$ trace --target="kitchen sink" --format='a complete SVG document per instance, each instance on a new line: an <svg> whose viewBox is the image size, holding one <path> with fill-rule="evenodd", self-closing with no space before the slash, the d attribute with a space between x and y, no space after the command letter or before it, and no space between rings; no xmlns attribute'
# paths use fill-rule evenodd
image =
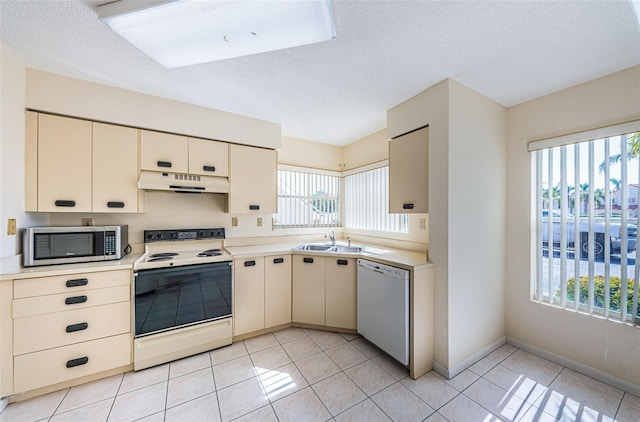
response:
<svg viewBox="0 0 640 422"><path fill-rule="evenodd" d="M315 251L328 251L333 248L331 245L323 245L308 244L304 245L300 245L292 249L296 250Z"/></svg>
<svg viewBox="0 0 640 422"><path fill-rule="evenodd" d="M302 251L315 251L320 252L343 253L359 253L363 251L365 247L357 246L350 246L336 245L334 246L330 245L308 244L305 244L294 247L293 250Z"/></svg>

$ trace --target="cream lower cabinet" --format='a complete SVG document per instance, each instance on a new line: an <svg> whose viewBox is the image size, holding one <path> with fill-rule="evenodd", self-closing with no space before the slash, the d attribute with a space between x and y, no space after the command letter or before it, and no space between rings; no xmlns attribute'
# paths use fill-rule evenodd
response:
<svg viewBox="0 0 640 422"><path fill-rule="evenodd" d="M293 255L293 322L356 330L357 328L356 263L355 259L327 256Z"/></svg>
<svg viewBox="0 0 640 422"><path fill-rule="evenodd" d="M357 330L357 280L356 259L350 258L326 257L325 307L325 326L334 327Z"/></svg>
<svg viewBox="0 0 640 422"><path fill-rule="evenodd" d="M389 141L389 213L428 213L428 184L429 180L428 173L428 126L395 138Z"/></svg>
<svg viewBox="0 0 640 422"><path fill-rule="evenodd" d="M292 259L293 263L292 279L293 289L292 293L293 305L293 322L317 325L325 325L325 257L301 255L293 255Z"/></svg>
<svg viewBox="0 0 640 422"><path fill-rule="evenodd" d="M108 271L13 280L12 319L13 345L13 394L29 391L105 371L131 365L131 275L129 270Z"/></svg>
<svg viewBox="0 0 640 422"><path fill-rule="evenodd" d="M238 145L230 145L230 163L229 180L230 186L228 212L235 214L272 214L277 212L277 154L275 150Z"/></svg>
<svg viewBox="0 0 640 422"><path fill-rule="evenodd" d="M234 260L234 308L233 312L234 330L234 336L238 336L291 322L291 258L289 254L261 257L254 257Z"/></svg>

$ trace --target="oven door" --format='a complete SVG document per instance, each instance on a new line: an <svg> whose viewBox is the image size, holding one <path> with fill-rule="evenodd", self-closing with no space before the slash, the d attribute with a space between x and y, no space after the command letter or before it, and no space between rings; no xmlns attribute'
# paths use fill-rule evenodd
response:
<svg viewBox="0 0 640 422"><path fill-rule="evenodd" d="M215 263L136 271L134 275L134 304L135 338L155 333L232 316L232 270L231 261Z"/></svg>

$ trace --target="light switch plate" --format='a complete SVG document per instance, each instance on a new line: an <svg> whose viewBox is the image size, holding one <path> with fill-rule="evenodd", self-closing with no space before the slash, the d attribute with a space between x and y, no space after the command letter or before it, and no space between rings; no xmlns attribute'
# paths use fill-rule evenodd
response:
<svg viewBox="0 0 640 422"><path fill-rule="evenodd" d="M16 219L12 218L8 219L7 235L15 235L17 230L16 225Z"/></svg>
<svg viewBox="0 0 640 422"><path fill-rule="evenodd" d="M262 217L258 217L257 220L257 226L260 227L261 227L263 223L263 219Z"/></svg>
<svg viewBox="0 0 640 422"><path fill-rule="evenodd" d="M419 219L419 229L421 230L425 230L426 228L425 224L426 222L424 218L420 218L422 219Z"/></svg>
<svg viewBox="0 0 640 422"><path fill-rule="evenodd" d="M238 226L238 218L236 217L232 217L232 226L234 227Z"/></svg>
<svg viewBox="0 0 640 422"><path fill-rule="evenodd" d="M91 226L93 225L92 218L82 218L82 226Z"/></svg>

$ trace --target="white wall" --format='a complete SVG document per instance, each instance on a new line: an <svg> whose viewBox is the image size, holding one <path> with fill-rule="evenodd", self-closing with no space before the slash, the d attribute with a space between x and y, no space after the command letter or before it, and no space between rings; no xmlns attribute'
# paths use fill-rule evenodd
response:
<svg viewBox="0 0 640 422"><path fill-rule="evenodd" d="M449 121L449 298L450 360L449 369L457 372L460 368L455 367L481 350L505 337L504 271L506 192L505 188L506 172L506 108L452 80L450 84Z"/></svg>
<svg viewBox="0 0 640 422"><path fill-rule="evenodd" d="M630 383L640 392L640 333L637 329L623 324L531 302L532 248L533 206L531 199L531 158L527 150L527 142L596 128L640 118L640 65L626 70L513 107L508 110L507 181L507 250L506 254L507 332L509 337Z"/></svg>
<svg viewBox="0 0 640 422"><path fill-rule="evenodd" d="M47 216L28 213L24 211L25 188L24 183L24 156L25 120L24 116L25 68L20 61L4 48L0 48L0 273L16 264L12 258L21 253L21 241L18 235L7 235L7 219L16 218L18 229L35 225L47 224Z"/></svg>

